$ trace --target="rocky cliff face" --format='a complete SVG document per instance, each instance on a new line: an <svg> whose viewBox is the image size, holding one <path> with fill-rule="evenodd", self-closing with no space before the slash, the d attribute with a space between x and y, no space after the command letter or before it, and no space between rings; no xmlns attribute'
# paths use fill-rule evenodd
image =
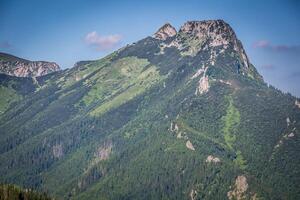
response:
<svg viewBox="0 0 300 200"><path fill-rule="evenodd" d="M48 74L52 72L58 71L61 69L60 68L57 64L53 62L37 61L31 61L19 58L8 54L0 53L0 73L4 73L12 76L23 77L35 77L42 76Z"/></svg>

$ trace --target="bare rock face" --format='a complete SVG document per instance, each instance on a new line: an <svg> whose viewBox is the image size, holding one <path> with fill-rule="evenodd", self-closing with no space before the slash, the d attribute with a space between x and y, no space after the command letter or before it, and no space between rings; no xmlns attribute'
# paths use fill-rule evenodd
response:
<svg viewBox="0 0 300 200"><path fill-rule="evenodd" d="M63 148L62 144L57 144L53 146L52 149L53 155L55 158L59 158L63 156L64 152L63 154Z"/></svg>
<svg viewBox="0 0 300 200"><path fill-rule="evenodd" d="M245 199L245 194L248 188L247 178L243 175L236 177L234 188L230 191L227 194L228 199L232 200L233 199L240 200Z"/></svg>
<svg viewBox="0 0 300 200"><path fill-rule="evenodd" d="M202 76L198 82L198 87L196 88L195 95L200 95L204 93L208 92L210 86L209 85L209 79L207 75L206 76L206 72L208 68L209 67L203 67L199 69L191 78L192 79L196 78L201 75L202 75Z"/></svg>
<svg viewBox="0 0 300 200"><path fill-rule="evenodd" d="M187 34L191 36L195 36L199 39L211 39L211 43L208 45L213 46L228 45L229 43L233 36L234 38L234 33L230 26L225 23L224 21L220 20L208 20L206 21L189 21L184 24L180 29L179 32L182 32Z"/></svg>
<svg viewBox="0 0 300 200"><path fill-rule="evenodd" d="M166 40L167 38L175 36L177 33L176 29L171 25L171 24L167 23L164 25L154 34L154 38L161 40Z"/></svg>
<svg viewBox="0 0 300 200"><path fill-rule="evenodd" d="M192 143L188 140L186 143L186 147L191 150L194 151L195 151L195 149Z"/></svg>
<svg viewBox="0 0 300 200"><path fill-rule="evenodd" d="M300 107L300 101L296 100L295 103L295 104L299 109Z"/></svg>
<svg viewBox="0 0 300 200"><path fill-rule="evenodd" d="M103 145L98 148L95 154L96 157L99 158L100 162L102 160L107 160L109 157L112 151L112 142L110 141L103 144Z"/></svg>
<svg viewBox="0 0 300 200"><path fill-rule="evenodd" d="M4 73L12 76L23 77L36 77L45 75L60 70L60 68L57 64L53 62L39 61L31 61L19 58L8 54L0 53L0 73Z"/></svg>
<svg viewBox="0 0 300 200"><path fill-rule="evenodd" d="M212 156L213 155L209 155L206 160L205 162L210 163L217 163L221 162L220 158Z"/></svg>
<svg viewBox="0 0 300 200"><path fill-rule="evenodd" d="M188 21L181 27L178 34L184 36L181 38L190 37L195 39L194 43L196 44L195 48L196 51L202 48L208 47L216 47L223 46L224 49L227 49L229 45L233 46L233 47L240 55L244 65L247 69L249 66L249 61L247 56L240 42L237 38L234 31L227 23L222 20L207 20L203 21Z"/></svg>
<svg viewBox="0 0 300 200"><path fill-rule="evenodd" d="M195 95L202 94L208 92L209 88L209 81L208 76L205 76L201 77L198 83L199 84L197 89L196 90Z"/></svg>

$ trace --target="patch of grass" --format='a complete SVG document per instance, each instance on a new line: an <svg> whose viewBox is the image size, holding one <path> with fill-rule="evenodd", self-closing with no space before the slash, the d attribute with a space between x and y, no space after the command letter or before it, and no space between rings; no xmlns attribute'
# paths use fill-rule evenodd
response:
<svg viewBox="0 0 300 200"><path fill-rule="evenodd" d="M179 153L186 152L193 153L188 149L187 148L184 141L175 140L174 143L173 143L169 145L168 146L168 147L164 149L164 152L175 153Z"/></svg>
<svg viewBox="0 0 300 200"><path fill-rule="evenodd" d="M188 49L179 53L183 56L195 56L203 44L205 40L206 39L201 39L194 37L190 37L192 36L185 34L187 33L179 33L181 37L181 39L183 43L183 47Z"/></svg>
<svg viewBox="0 0 300 200"><path fill-rule="evenodd" d="M95 101L99 100L105 101L103 103L91 112L91 115L100 115L106 112L111 109L119 106L132 99L145 91L160 80L162 78L157 70L155 66L151 66L144 70L144 68L150 63L145 59L139 59L135 57L128 57L121 59L108 68L111 68L105 74L110 77L106 81L102 81L98 80L98 84L95 85L90 91L83 99L84 103L88 105Z"/></svg>
<svg viewBox="0 0 300 200"><path fill-rule="evenodd" d="M115 55L114 53L101 59L100 60L92 61L79 67L74 68L69 71L65 76L58 79L57 83L61 88L65 88L69 87L74 84L78 81L83 79L95 72L95 71L100 69L110 64L112 59Z"/></svg>
<svg viewBox="0 0 300 200"><path fill-rule="evenodd" d="M88 85L92 84L93 86L86 95L82 99L83 103L87 106L91 105L94 102L99 100L104 101L109 99L122 91L126 89L133 84L136 78L145 66L150 63L145 59L139 59L135 57L126 57L121 59L120 59L115 62L108 65L102 68L99 72L89 79L85 81L85 84Z"/></svg>
<svg viewBox="0 0 300 200"><path fill-rule="evenodd" d="M229 105L227 109L226 114L222 119L224 123L224 128L223 126L222 132L224 133L224 137L226 145L231 149L233 150L234 149L233 147L234 143L236 140L236 135L234 134L240 122L240 114L238 110L233 104L233 102L232 97L226 95L225 100L229 102Z"/></svg>
<svg viewBox="0 0 300 200"><path fill-rule="evenodd" d="M185 123L184 122L183 120L179 120L177 121L179 128L180 126L180 129L191 133L197 135L198 135L204 138L205 139L210 141L224 148L228 148L224 144L220 142L216 139L212 137L209 137L207 134L200 132L189 126Z"/></svg>
<svg viewBox="0 0 300 200"><path fill-rule="evenodd" d="M224 139L226 144L228 148L234 151L235 151L236 157L234 161L235 164L239 166L240 169L246 169L247 167L247 162L244 158L241 151L234 148L234 145L236 141L236 136L235 134L238 127L240 123L240 114L237 108L234 106L232 97L230 96L226 96L224 100L228 101L229 105L227 109L226 114L222 119L224 123L224 126L222 130L224 135Z"/></svg>
<svg viewBox="0 0 300 200"><path fill-rule="evenodd" d="M234 159L234 163L240 167L240 169L244 169L243 170L247 168L247 162L243 157L242 152L239 150L236 151L236 156L237 156L235 160Z"/></svg>
<svg viewBox="0 0 300 200"><path fill-rule="evenodd" d="M135 97L140 94L144 92L148 89L154 84L158 82L160 79L159 73L153 65L152 67L150 67L146 70L142 72L139 76L132 80L132 86L131 86L127 89L118 95L114 97L109 101L107 101L101 105L91 112L91 115L100 115L104 113L113 108L115 108L127 102Z"/></svg>

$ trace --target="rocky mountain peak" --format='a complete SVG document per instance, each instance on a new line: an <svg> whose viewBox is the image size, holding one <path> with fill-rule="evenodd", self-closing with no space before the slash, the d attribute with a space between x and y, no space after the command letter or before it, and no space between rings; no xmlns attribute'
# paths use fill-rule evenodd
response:
<svg viewBox="0 0 300 200"><path fill-rule="evenodd" d="M177 48L182 56L189 56L193 57L199 55L210 55L206 62L213 66L219 64L225 55L230 55L236 58L231 68L238 73L245 75L253 76L253 71L257 71L252 66L243 47L242 43L238 39L233 29L229 24L222 20L205 20L203 21L187 21L181 26L178 32L168 23L163 26L155 33L154 38L161 40L159 45L160 50L159 54L164 54L168 48ZM263 78L257 73L254 74L259 79Z"/></svg>
<svg viewBox="0 0 300 200"><path fill-rule="evenodd" d="M180 29L179 32L182 33L189 35L191 37L195 37L201 40L211 39L209 45L214 47L216 46L225 45L229 45L230 43L234 43L236 39L236 36L233 30L230 26L230 25L225 22L222 20L207 20L203 21L189 21L184 24Z"/></svg>
<svg viewBox="0 0 300 200"><path fill-rule="evenodd" d="M167 38L175 36L177 33L176 29L171 25L171 24L167 23L165 24L160 28L159 29L154 35L154 38L161 40L166 40Z"/></svg>
<svg viewBox="0 0 300 200"><path fill-rule="evenodd" d="M243 47L241 43L238 39L234 31L229 24L222 20L205 20L203 21L189 21L185 23L180 29L175 40L172 45L178 47L182 49L190 49L186 54L192 55L196 55L200 50L207 49L212 49L216 48L225 50L231 47L239 56L243 66L249 69L250 63Z"/></svg>
<svg viewBox="0 0 300 200"><path fill-rule="evenodd" d="M3 53L0 53L0 73L4 73L12 76L23 77L36 77L41 76L57 71L61 70L60 69L59 65L54 62L38 61L30 61L25 59L19 58L15 56Z"/></svg>

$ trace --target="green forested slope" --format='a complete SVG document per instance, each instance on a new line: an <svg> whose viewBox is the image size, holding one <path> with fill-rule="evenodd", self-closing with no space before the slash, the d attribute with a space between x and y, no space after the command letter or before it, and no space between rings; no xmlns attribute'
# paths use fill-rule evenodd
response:
<svg viewBox="0 0 300 200"><path fill-rule="evenodd" d="M179 37L189 37L181 33L177 36L163 41L148 37L99 60L78 63L74 68L38 78L38 87L0 116L0 182L14 183L41 190L61 199L228 199L300 199L299 183L300 149L299 136L300 122L300 108L295 103L297 99L265 84L252 65L246 66L241 59L241 53L230 44L226 49L221 46L204 48L193 54L174 46L164 47L162 54L162 45L170 43ZM186 46L191 45L189 39Z"/></svg>

